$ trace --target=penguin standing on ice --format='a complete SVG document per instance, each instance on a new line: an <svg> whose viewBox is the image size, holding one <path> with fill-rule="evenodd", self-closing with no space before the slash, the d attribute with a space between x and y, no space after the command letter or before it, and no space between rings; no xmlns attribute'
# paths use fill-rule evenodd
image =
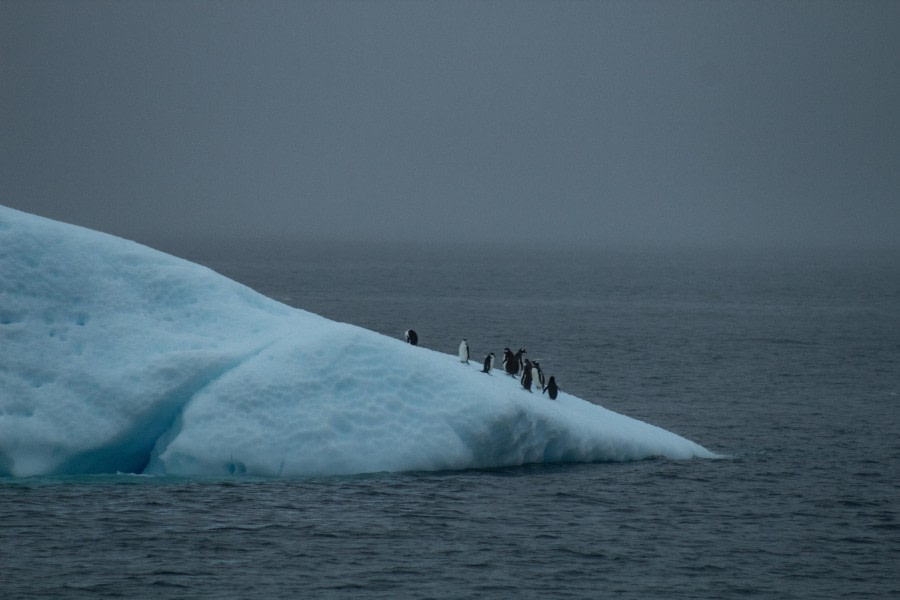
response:
<svg viewBox="0 0 900 600"><path fill-rule="evenodd" d="M530 371L532 364L527 358L522 365L521 372L519 376L520 382L524 380L526 371ZM532 376L533 379L533 373Z"/></svg>
<svg viewBox="0 0 900 600"><path fill-rule="evenodd" d="M555 377L551 375L547 383L546 387L544 387L542 393L549 392L549 396L551 400L556 400L558 393L558 387L555 380Z"/></svg>
<svg viewBox="0 0 900 600"><path fill-rule="evenodd" d="M463 339L459 347L459 358L462 363L468 364L470 355L469 348L468 344L466 339Z"/></svg>
<svg viewBox="0 0 900 600"><path fill-rule="evenodd" d="M504 349L504 357L502 364L505 372L514 378L519 372L518 360L508 347Z"/></svg>
<svg viewBox="0 0 900 600"><path fill-rule="evenodd" d="M415 331L410 329L405 332L406 342L414 346L418 344L418 337Z"/></svg>
<svg viewBox="0 0 900 600"><path fill-rule="evenodd" d="M493 368L495 357L494 353L489 353L485 358L483 364L483 368L482 373L486 373L490 375L490 372Z"/></svg>
<svg viewBox="0 0 900 600"><path fill-rule="evenodd" d="M539 389L543 389L545 385L545 380L544 375L541 369L538 361L532 361L532 374L534 381L536 385Z"/></svg>
<svg viewBox="0 0 900 600"><path fill-rule="evenodd" d="M523 373L521 379L521 384L524 390L531 392L531 389L533 380L532 365L530 361L526 359L524 364Z"/></svg>
<svg viewBox="0 0 900 600"><path fill-rule="evenodd" d="M520 348L514 355L517 363L516 368L516 375L524 368L524 360L523 355L528 352L524 348Z"/></svg>

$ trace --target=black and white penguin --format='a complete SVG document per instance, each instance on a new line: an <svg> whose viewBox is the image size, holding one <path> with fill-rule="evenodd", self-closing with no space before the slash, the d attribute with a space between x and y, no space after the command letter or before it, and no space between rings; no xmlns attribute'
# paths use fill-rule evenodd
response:
<svg viewBox="0 0 900 600"><path fill-rule="evenodd" d="M468 364L469 360L469 347L465 338L460 344L458 352L459 352L459 358L462 363Z"/></svg>
<svg viewBox="0 0 900 600"><path fill-rule="evenodd" d="M538 388L543 389L545 385L545 380L544 375L541 369L538 361L532 361L532 375L535 383Z"/></svg>
<svg viewBox="0 0 900 600"><path fill-rule="evenodd" d="M531 363L529 360L525 360L522 377L521 378L521 384L524 390L531 392L531 389L533 380L533 376L532 372L533 368Z"/></svg>
<svg viewBox="0 0 900 600"><path fill-rule="evenodd" d="M483 368L482 373L486 373L490 374L490 372L493 368L495 357L494 353L489 353L485 358L483 362Z"/></svg>
<svg viewBox="0 0 900 600"><path fill-rule="evenodd" d="M509 348L504 348L504 357L502 364L505 372L509 375L515 377L519 371L518 360L513 354Z"/></svg>
<svg viewBox="0 0 900 600"><path fill-rule="evenodd" d="M542 393L549 392L549 397L553 400L557 399L558 391L558 387L555 380L555 377L551 375L548 381L546 387L545 386Z"/></svg>
<svg viewBox="0 0 900 600"><path fill-rule="evenodd" d="M414 345L418 345L418 337L415 331L409 328L405 333L407 343Z"/></svg>

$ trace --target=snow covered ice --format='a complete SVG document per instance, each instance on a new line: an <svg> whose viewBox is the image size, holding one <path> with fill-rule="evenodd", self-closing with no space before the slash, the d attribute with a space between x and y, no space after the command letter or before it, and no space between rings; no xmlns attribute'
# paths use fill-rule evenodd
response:
<svg viewBox="0 0 900 600"><path fill-rule="evenodd" d="M481 364L462 365L457 358L283 305L208 269L122 239L0 206L0 477L116 472L193 475L247 474L267 476L295 476L507 466L539 462L634 460L657 456L678 459L715 456L701 446L672 433L561 392L557 401L523 391L510 377L480 374Z"/></svg>

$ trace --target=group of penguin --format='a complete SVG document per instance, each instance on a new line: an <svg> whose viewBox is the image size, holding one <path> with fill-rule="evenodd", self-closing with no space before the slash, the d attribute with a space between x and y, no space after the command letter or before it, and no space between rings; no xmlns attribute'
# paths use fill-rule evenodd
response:
<svg viewBox="0 0 900 600"><path fill-rule="evenodd" d="M507 346L504 350L502 365L505 373L513 377L519 377L522 388L530 392L535 384L543 393L547 393L552 400L556 399L559 391L555 378L552 374L546 382L538 361L532 361L523 357L528 352L521 347L515 354ZM465 364L469 363L470 353L467 340L463 339L459 347L459 360ZM495 360L495 355L492 351L484 359L482 373L491 374ZM405 332L406 342L412 345L418 345L418 337L415 331L411 329Z"/></svg>

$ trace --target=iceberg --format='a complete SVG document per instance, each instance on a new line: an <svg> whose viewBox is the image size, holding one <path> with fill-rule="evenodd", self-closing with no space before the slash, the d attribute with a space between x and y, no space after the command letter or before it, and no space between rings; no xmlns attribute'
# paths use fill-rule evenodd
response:
<svg viewBox="0 0 900 600"><path fill-rule="evenodd" d="M448 470L509 466L545 462L627 461L655 457L678 459L716 455L678 435L561 392L556 401L522 390L517 382L497 371L491 377L458 358L284 305L211 270L127 240L0 206L0 476L124 473L199 475L315 476L389 471Z"/></svg>

